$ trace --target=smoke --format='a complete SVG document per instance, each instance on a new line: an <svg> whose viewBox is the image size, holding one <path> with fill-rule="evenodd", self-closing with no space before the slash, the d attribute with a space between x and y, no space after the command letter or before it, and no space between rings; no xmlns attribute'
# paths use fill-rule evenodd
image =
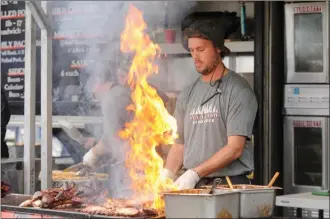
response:
<svg viewBox="0 0 330 219"><path fill-rule="evenodd" d="M93 92L97 86L109 80L116 81L116 72L120 59L120 36L124 28L125 22L125 16L131 3L143 12L144 19L148 27L148 33L154 39L154 32L161 28L171 28L180 29L181 25L181 21L195 6L195 2L179 1L172 1L168 2L160 1L74 1L67 2L61 1L52 3L53 24L55 32L54 36L56 40L54 48L60 48L55 52L54 68L58 83L54 87L53 95L55 100L63 100L76 101L78 105L77 111L79 115L102 116L101 110L97 106L104 104L102 100L95 100ZM168 86L168 80L162 80L168 74L162 70L159 74L153 77L153 85L159 88L166 89ZM101 131L93 126L88 131L99 138ZM64 112L68 110L67 106L58 104L55 101L54 105L58 110ZM119 179L122 170L120 167L117 174ZM160 69L162 69L162 63L159 59ZM107 130L102 130L105 135ZM112 185L115 189L117 185Z"/></svg>
<svg viewBox="0 0 330 219"><path fill-rule="evenodd" d="M93 109L90 102L94 98L92 92L96 85L107 80L116 80L115 73L120 57L120 35L123 30L125 23L125 16L128 10L129 5L132 4L139 9L143 11L145 21L148 26L148 31L151 37L154 38L154 32L161 28L167 27L179 29L181 20L195 7L195 2L179 2L172 1L168 2L160 1L75 1L64 2L53 2L52 13L53 11L53 24L55 32L56 46L54 66L56 78L53 95L55 100L73 101L79 102L78 115L92 115L97 116L101 113ZM153 77L154 85L166 90L168 81L163 79L166 74L163 69L162 63L159 62L161 71L157 76ZM65 106L55 106L59 111L66 112ZM73 68L76 65L87 65L87 67L81 68Z"/></svg>
<svg viewBox="0 0 330 219"><path fill-rule="evenodd" d="M53 1L52 6L53 23L55 40L54 43L54 82L53 91L54 107L58 114L72 114L96 116L101 116L101 112L99 108L99 102L95 100L93 91L97 85L107 80L116 81L115 73L120 59L120 36L125 24L125 16L131 3L143 12L143 16L148 27L148 34L154 39L154 32L160 29L166 27L179 29L181 21L195 6L195 2L177 1L170 1L168 2L160 1L59 1ZM153 85L164 90L168 87L167 74L161 61L159 61L160 72L151 79ZM99 134L100 130L90 130L95 134ZM70 102L76 102L74 106L65 103Z"/></svg>

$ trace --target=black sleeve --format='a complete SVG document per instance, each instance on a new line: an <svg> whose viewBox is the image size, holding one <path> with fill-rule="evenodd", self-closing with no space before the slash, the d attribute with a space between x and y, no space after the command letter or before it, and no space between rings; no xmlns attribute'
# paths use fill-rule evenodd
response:
<svg viewBox="0 0 330 219"><path fill-rule="evenodd" d="M9 122L11 114L10 113L8 102L4 91L5 90L1 89L1 127L6 127Z"/></svg>
<svg viewBox="0 0 330 219"><path fill-rule="evenodd" d="M130 92L126 89L119 86L112 89L109 93L102 101L103 127L103 135L101 139L105 148L104 149L105 153L110 156L113 162L116 162L113 160L120 160L124 159L125 152L124 142L118 135L119 131L123 130L126 122L129 122L132 118L132 113L129 113L126 108L131 102Z"/></svg>
<svg viewBox="0 0 330 219"><path fill-rule="evenodd" d="M5 138L7 126L9 122L11 114L10 113L8 102L3 89L1 89L1 157L3 158L7 158L9 157L8 146L6 145Z"/></svg>

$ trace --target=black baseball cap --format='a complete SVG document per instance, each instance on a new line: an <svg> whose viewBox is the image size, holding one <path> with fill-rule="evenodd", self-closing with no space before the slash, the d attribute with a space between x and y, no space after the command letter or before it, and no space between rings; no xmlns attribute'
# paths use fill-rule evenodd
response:
<svg viewBox="0 0 330 219"><path fill-rule="evenodd" d="M199 21L194 21L191 25L183 30L183 37L182 44L185 49L189 51L188 44L188 39L194 37L198 37L212 41L215 47L219 48L224 55L226 56L230 54L230 50L224 45L225 32L221 26L220 24L216 25L213 21L209 20L197 20Z"/></svg>

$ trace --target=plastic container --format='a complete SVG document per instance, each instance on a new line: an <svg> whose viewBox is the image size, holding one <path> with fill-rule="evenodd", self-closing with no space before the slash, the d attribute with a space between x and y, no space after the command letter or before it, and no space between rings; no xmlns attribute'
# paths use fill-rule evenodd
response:
<svg viewBox="0 0 330 219"><path fill-rule="evenodd" d="M168 43L175 43L176 39L176 30L174 29L166 29L164 30L165 36L165 42Z"/></svg>

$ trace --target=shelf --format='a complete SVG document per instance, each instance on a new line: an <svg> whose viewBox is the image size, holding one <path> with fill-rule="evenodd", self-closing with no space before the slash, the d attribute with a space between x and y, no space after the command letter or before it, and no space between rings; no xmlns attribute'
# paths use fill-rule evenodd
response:
<svg viewBox="0 0 330 219"><path fill-rule="evenodd" d="M229 48L230 49L232 53L249 53L254 52L254 41L233 41L231 42L225 42L225 46ZM172 44L159 44L162 51L165 54L177 55L182 54L188 54L190 53L186 50L184 48L181 43L174 43Z"/></svg>
<svg viewBox="0 0 330 219"><path fill-rule="evenodd" d="M71 123L77 127L80 128L84 128L86 123L87 124L102 124L102 119L101 117L81 116L52 116L52 127L55 128L59 128L60 126L58 122L60 120L65 120ZM20 115L12 115L8 124L8 127L24 127L24 116ZM40 126L40 116L36 116L35 119L36 126Z"/></svg>

